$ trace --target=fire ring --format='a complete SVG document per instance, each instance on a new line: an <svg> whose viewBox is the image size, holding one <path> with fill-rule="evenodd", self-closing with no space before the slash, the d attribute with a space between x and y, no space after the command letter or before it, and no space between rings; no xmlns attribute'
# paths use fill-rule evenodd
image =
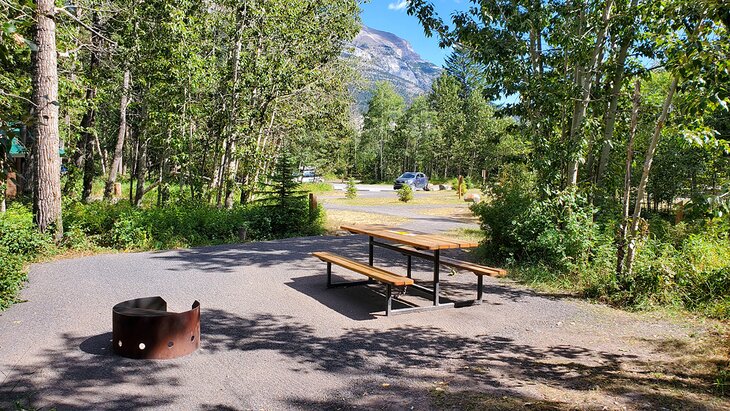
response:
<svg viewBox="0 0 730 411"><path fill-rule="evenodd" d="M125 301L115 305L113 309L113 351L120 356L137 359L171 359L189 354L197 350L200 344L200 303L196 300L189 311L179 313L167 312L167 302L160 297L156 296Z"/></svg>

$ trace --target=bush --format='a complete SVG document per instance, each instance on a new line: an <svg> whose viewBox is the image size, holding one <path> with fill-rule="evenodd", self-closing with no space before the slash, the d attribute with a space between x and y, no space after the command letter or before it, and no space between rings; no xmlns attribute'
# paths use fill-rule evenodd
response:
<svg viewBox="0 0 730 411"><path fill-rule="evenodd" d="M351 177L347 182L345 196L349 199L353 199L357 197L357 191L356 186L354 181Z"/></svg>
<svg viewBox="0 0 730 411"><path fill-rule="evenodd" d="M41 254L51 251L53 245L50 236L39 234L36 230L32 221L32 215L29 210L19 205L13 205L6 212L0 215L0 310L4 309L17 300L17 294L27 277L23 269L24 264L31 261Z"/></svg>
<svg viewBox="0 0 730 411"><path fill-rule="evenodd" d="M619 306L639 308L663 305L679 307L715 318L730 319L730 245L729 230L721 224L712 221L708 224L698 224L694 226L683 223L673 226L652 220L650 237L638 242L636 257L632 274L616 279L615 272L616 252L615 245L607 239L595 251L596 257L582 271L582 282L587 295Z"/></svg>
<svg viewBox="0 0 730 411"><path fill-rule="evenodd" d="M465 176L462 180L463 182L465 191L469 189L478 188L479 188L479 185L475 183L471 177L472 176ZM448 185L449 184L456 190L458 186L458 176L457 178L453 178L447 181Z"/></svg>
<svg viewBox="0 0 730 411"><path fill-rule="evenodd" d="M413 198L413 191L410 185L406 184L404 184L397 192L398 198L400 201L405 202L411 201Z"/></svg>
<svg viewBox="0 0 730 411"><path fill-rule="evenodd" d="M492 255L499 263L522 262L539 263L560 270L570 270L589 259L598 232L593 222L594 209L588 205L587 199L576 190L569 190L550 193L543 199L538 198L533 175L523 168L512 167L505 169L498 183L492 187L493 201L474 204L471 208L480 219L482 227L486 234L485 255Z"/></svg>
<svg viewBox="0 0 730 411"><path fill-rule="evenodd" d="M85 237L92 245L126 250L135 249L157 249L231 243L246 240L262 240L299 235L311 235L320 233L323 225L321 208L311 216L306 198L296 198L283 205L269 201L264 201L227 210L205 204L185 202L165 207L135 208L124 202L116 204L93 203L87 204L75 203L67 205L64 215L68 244L78 244Z"/></svg>
<svg viewBox="0 0 730 411"><path fill-rule="evenodd" d="M23 283L27 280L27 276L23 270L23 260L19 255L10 253L6 249L0 248L0 310L5 309L13 303L17 301L17 294L21 288Z"/></svg>
<svg viewBox="0 0 730 411"><path fill-rule="evenodd" d="M454 187L456 191L458 197L461 198L465 194L467 190L467 186L466 181L462 178L461 180L457 179L456 181L456 185Z"/></svg>

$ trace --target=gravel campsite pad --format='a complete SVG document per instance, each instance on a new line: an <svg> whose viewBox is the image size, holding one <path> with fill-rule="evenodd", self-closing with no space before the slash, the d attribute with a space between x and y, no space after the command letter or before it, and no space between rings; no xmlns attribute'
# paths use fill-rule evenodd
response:
<svg viewBox="0 0 730 411"><path fill-rule="evenodd" d="M33 265L22 302L0 315L0 409L20 407L70 409L355 409L727 409L730 403L718 393L708 372L717 352L707 348L714 338L712 327L650 318L560 296L539 294L506 281L487 280L485 305L385 317L377 286L326 290L325 265L309 254L314 251L331 250L363 260L367 258L366 237L359 236L305 238L174 251L102 255ZM111 308L116 302L156 294L166 299L172 311L187 310L195 299L201 302L201 348L191 355L167 361L130 360L111 354ZM475 277L461 272L444 279L445 294L473 294ZM402 270L403 257L378 249L375 264ZM428 265L416 265L415 278L428 278ZM335 275L351 278L345 271L335 269Z"/></svg>

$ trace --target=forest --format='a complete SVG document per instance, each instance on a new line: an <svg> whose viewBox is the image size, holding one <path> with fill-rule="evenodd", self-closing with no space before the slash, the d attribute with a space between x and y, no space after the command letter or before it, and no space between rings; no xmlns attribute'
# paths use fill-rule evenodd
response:
<svg viewBox="0 0 730 411"><path fill-rule="evenodd" d="M388 83L376 83L359 128L352 89L358 81L352 62L340 56L360 29L358 1L295 1L83 0L71 2L0 0L0 128L3 138L0 166L0 191L17 190L0 220L0 300L11 302L24 278L22 265L54 247L140 249L185 246L320 233L321 215L312 215L304 201L293 202L275 192L293 193L289 169L312 164L332 176L387 183L400 172L419 169L437 181L463 176L487 198L473 207L485 233L481 259L506 267L520 281L565 289L625 307L676 306L720 318L730 318L730 37L730 8L721 0L472 1L470 10L440 17L428 0L410 0L407 11L434 37L453 50L431 92L407 104ZM21 162L11 152L25 149Z"/></svg>

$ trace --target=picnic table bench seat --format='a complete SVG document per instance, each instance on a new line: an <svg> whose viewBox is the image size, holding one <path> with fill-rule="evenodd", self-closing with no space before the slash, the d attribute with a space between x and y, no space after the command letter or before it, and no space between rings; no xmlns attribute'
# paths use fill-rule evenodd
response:
<svg viewBox="0 0 730 411"><path fill-rule="evenodd" d="M359 285L370 283L371 281L332 283L331 274L331 265L334 264L366 276L373 280L377 281L386 285L386 315L390 315L392 310L392 287L405 287L414 284L414 280L405 276L399 275L383 269L375 267L332 253L323 251L321 252L313 252L312 255L327 263L327 284L328 288L337 287Z"/></svg>
<svg viewBox="0 0 730 411"><path fill-rule="evenodd" d="M439 264L446 266L473 272L475 275L480 276L505 277L507 274L507 270L485 266L470 262L455 259L446 257L440 257ZM399 252L406 255L415 256L430 260L434 259L433 254L413 248L413 247L401 245L396 247Z"/></svg>

